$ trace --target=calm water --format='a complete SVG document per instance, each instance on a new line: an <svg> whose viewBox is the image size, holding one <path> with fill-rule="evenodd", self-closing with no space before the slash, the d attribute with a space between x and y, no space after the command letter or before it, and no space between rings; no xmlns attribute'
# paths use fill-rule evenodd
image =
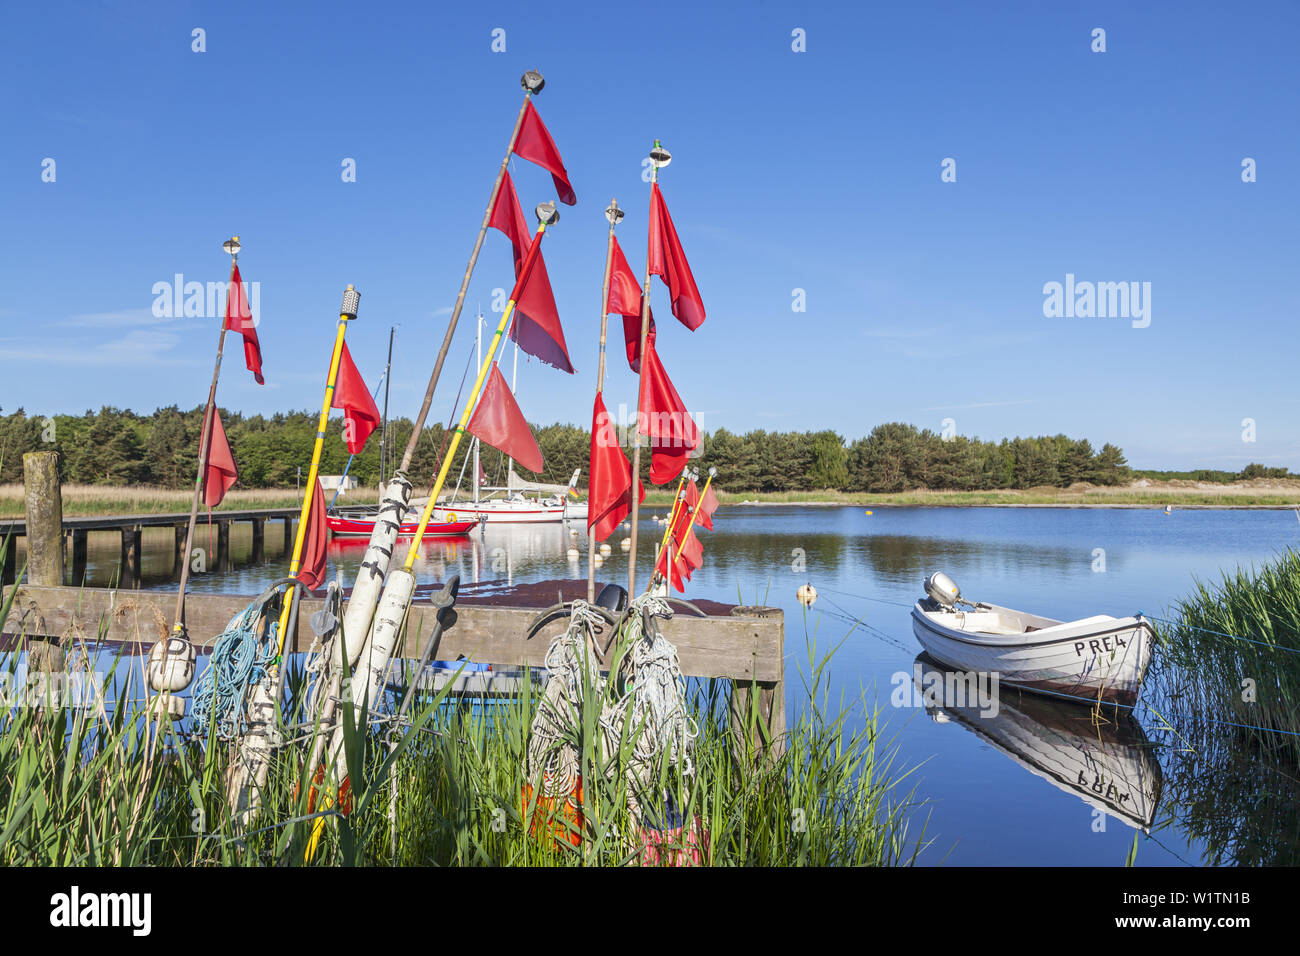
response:
<svg viewBox="0 0 1300 956"><path fill-rule="evenodd" d="M912 823L932 841L921 860L938 864L1121 864L1137 832L1108 810L1156 800L1153 836L1139 838L1138 864L1212 861L1241 838L1224 825L1204 826L1202 783L1184 773L1153 719L1139 708L1136 728L1095 729L1082 708L1028 701L991 724L891 702L895 686L909 685L918 650L908 615L926 573L944 569L968 596L1068 620L1098 613L1157 615L1189 590L1195 577L1212 580L1239 564L1259 563L1298 540L1300 525L1292 511L1192 510L1165 515L1157 510L885 508L869 516L860 507L723 507L713 532L703 532L706 563L690 583L687 596L778 605L786 611L788 702L791 718L804 704L800 671L807 672L806 631L823 650L844 639L831 667L834 692L879 706L897 754L896 766L915 768L907 784L926 805ZM428 542L416 567L424 583L458 569L463 580L529 582L585 574L564 555L575 540L585 559L586 543L558 524L489 529L469 540ZM233 571L203 573L192 579L194 591L254 594L284 569L277 526L268 526L266 564L246 564L252 545L247 526L236 526L232 533ZM144 587L170 587L171 531L145 536ZM91 536L87 584L106 586L117 571L117 536ZM364 542L334 542L329 559L350 585L364 549ZM793 594L806 580L815 584L821 597L806 619ZM624 581L627 559L616 547L597 579ZM1264 849L1257 857L1294 861L1294 851ZM1110 781L1117 773L1126 796L1116 798ZM1151 774L1152 754L1165 770ZM844 637L858 617L867 623ZM643 533L658 535L647 521Z"/></svg>

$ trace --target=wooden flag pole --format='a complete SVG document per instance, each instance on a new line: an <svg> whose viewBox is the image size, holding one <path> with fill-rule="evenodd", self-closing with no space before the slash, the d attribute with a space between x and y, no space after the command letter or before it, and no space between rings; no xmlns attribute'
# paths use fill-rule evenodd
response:
<svg viewBox="0 0 1300 956"><path fill-rule="evenodd" d="M210 451L211 437L210 423L215 407L215 395L219 378L227 329L226 314L229 310L230 294L234 279L240 245L239 236L234 236L223 244L223 248L231 257L231 266L226 299L226 308L223 312L213 374L206 403L201 433L199 464L187 527L176 606L174 616L174 632L184 634L184 607L190 567L191 552L200 500L202 496Z"/></svg>
<svg viewBox="0 0 1300 956"><path fill-rule="evenodd" d="M404 476L416 450L443 366L455 333L471 279L491 218L510 159L513 153L530 98L544 88L543 76L537 71L527 71L521 78L525 96L516 119L506 151L498 171L475 243L464 274L443 341L435 361L426 391L398 470Z"/></svg>
<svg viewBox="0 0 1300 956"><path fill-rule="evenodd" d="M648 247L644 281L642 288L641 328L639 353L641 360L639 377L637 411L632 462L633 488L630 519L631 525L628 576L628 594L636 594L636 570L639 516L639 496L635 493L636 483L639 479L642 441L640 400L645 378L647 362L646 352L650 317L650 295L651 263ZM658 169L669 164L671 156L656 138L649 157L651 163L652 205L653 201L653 188L657 181Z"/></svg>
<svg viewBox="0 0 1300 956"><path fill-rule="evenodd" d="M547 227L558 221L559 215L553 203L546 202L537 207L539 225L501 319L490 343L486 359L482 363L459 422L452 437L408 550L403 567L409 573L417 556L424 532L430 520L461 440L474 410L484 384L493 363L496 350L505 334L516 305L516 297L520 295L530 275Z"/></svg>
<svg viewBox="0 0 1300 956"><path fill-rule="evenodd" d="M612 255L615 238L615 227L625 214L619 207L615 197L604 212L609 224L606 261L604 271L600 325L597 394L603 394L606 363L606 349L608 318L609 295L611 279ZM596 543L591 531L595 516L589 512L587 522L589 542L588 551L588 603L595 603L595 568L594 561L596 550ZM635 498L635 479L629 493ZM589 465L589 485L592 478ZM590 510L590 489L588 505Z"/></svg>
<svg viewBox="0 0 1300 956"><path fill-rule="evenodd" d="M329 414L332 406L347 324L349 320L356 318L359 304L359 294L350 283L344 291L318 426L290 563L289 576L294 578L300 569L301 556L312 507ZM278 671L278 661L286 642L289 617L294 602L287 600L283 602L279 626L278 650L276 662L271 671L273 681Z"/></svg>

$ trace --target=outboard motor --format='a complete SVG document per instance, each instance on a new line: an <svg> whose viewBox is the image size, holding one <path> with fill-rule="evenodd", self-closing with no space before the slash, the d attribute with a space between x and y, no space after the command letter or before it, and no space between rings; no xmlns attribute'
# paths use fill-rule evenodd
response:
<svg viewBox="0 0 1300 956"><path fill-rule="evenodd" d="M617 615L624 611L628 605L628 595L626 589L612 583L604 586L596 597L596 604L601 607Z"/></svg>
<svg viewBox="0 0 1300 956"><path fill-rule="evenodd" d="M943 607L952 608L962 599L960 589L950 577L942 572L934 572L925 579L924 588L927 595L937 604Z"/></svg>

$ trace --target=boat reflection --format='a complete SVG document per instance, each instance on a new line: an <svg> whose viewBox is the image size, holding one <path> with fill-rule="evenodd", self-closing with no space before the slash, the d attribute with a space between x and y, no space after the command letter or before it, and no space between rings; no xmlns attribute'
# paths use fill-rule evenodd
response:
<svg viewBox="0 0 1300 956"><path fill-rule="evenodd" d="M1132 827L1148 831L1154 822L1162 788L1162 774L1151 742L1130 712L1109 710L1095 720L1092 709L1086 705L1022 692L1008 685L1000 685L995 713L974 700L944 700L940 689L934 702L926 700L926 711L934 720L954 722L976 734L1028 771ZM923 653L914 662L914 677L919 689L943 688L945 676L953 673Z"/></svg>

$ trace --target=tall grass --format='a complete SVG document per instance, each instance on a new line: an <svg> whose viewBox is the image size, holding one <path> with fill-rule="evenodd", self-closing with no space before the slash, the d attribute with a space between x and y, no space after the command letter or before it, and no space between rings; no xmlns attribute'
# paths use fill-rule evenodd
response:
<svg viewBox="0 0 1300 956"><path fill-rule="evenodd" d="M123 698L114 709L39 707L9 699L0 713L0 865L301 865L315 818L303 758L311 734L275 752L259 818L243 832L225 805L223 776L233 757L231 744L177 734L165 719L152 733L144 707ZM347 818L334 814L312 865L620 865L644 863L643 835L628 813L627 769L638 731L629 727L609 755L596 746L594 712L575 715L574 740L582 755L584 824L575 840L557 839L547 830L546 807L522 800L527 735L541 698L526 681L518 698L471 702L436 696L422 700L411 725L391 734L383 729L348 734L346 758L352 782L353 805ZM670 793L688 825L680 835L665 837L658 860L695 846L710 865L887 865L911 862L919 846L906 832L913 797L900 792L892 756L882 745L874 713L850 726L848 709L828 713L824 689L829 657L810 665L810 699L794 726L767 756L747 752L729 714L729 683L716 681L696 683L688 707L700 729L690 772L664 759L654 769L658 794ZM302 715L304 677L290 672L286 720ZM18 654L8 659L11 687Z"/></svg>

